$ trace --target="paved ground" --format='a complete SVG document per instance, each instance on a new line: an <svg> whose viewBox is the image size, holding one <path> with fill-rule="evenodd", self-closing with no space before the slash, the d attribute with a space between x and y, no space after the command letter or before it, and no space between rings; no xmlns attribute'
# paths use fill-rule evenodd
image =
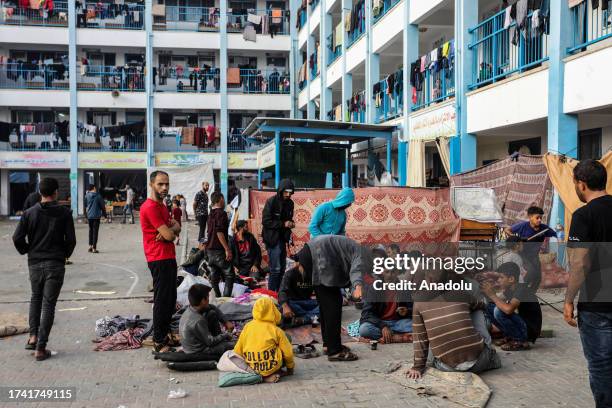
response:
<svg viewBox="0 0 612 408"><path fill-rule="evenodd" d="M112 352L93 352L94 321L105 315L130 314L151 315L151 305L143 302L149 278L141 247L141 239L138 225L102 225L99 247L101 254L87 254L87 225L77 225L78 247L72 259L75 263L67 269L66 279L49 345L58 355L43 363L37 363L23 347L27 337L23 335L0 340L0 386L76 386L78 400L70 404L30 403L21 406L60 407L159 407L163 406L208 407L272 407L336 406L359 407L445 407L447 402L439 398L421 398L413 391L387 381L371 371L394 361L411 360L413 345L380 345L378 351L371 351L361 344L352 345L361 358L355 363L330 363L325 359L297 360L296 375L279 383L224 389L217 388L217 372L173 373L152 358L149 349ZM540 339L530 352L502 353L503 368L481 376L494 389L489 407L589 407L594 405L588 387L588 378L577 332L565 325L560 314L549 307L544 307L544 324L555 331L555 338ZM17 256L10 239L15 223L0 222L0 312L16 312L27 314L29 293L26 258ZM168 391L182 387L189 393L185 399L167 400ZM117 292L98 301L98 296L73 293L78 290ZM356 310L345 307L343 321L350 322L359 317ZM559 293L548 293L547 298L554 301L562 299ZM1 407L18 406L0 402ZM87 307L81 311L63 309ZM196 228L190 224L191 237Z"/></svg>

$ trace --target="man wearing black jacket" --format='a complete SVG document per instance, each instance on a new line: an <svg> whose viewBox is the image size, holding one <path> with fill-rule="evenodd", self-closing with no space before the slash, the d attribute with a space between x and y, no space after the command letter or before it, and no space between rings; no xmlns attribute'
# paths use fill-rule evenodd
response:
<svg viewBox="0 0 612 408"><path fill-rule="evenodd" d="M248 225L246 221L240 220L235 224L234 233L230 240L232 252L233 265L239 275L251 277L257 280L262 279L261 272L261 249L255 237L248 230Z"/></svg>
<svg viewBox="0 0 612 408"><path fill-rule="evenodd" d="M41 202L26 210L23 214L13 236L14 245L21 255L28 254L29 277L32 291L29 314L30 337L26 345L26 349L36 349L35 357L38 362L46 359L52 355L46 348L48 339L54 320L55 306L63 284L65 269L65 260L70 257L76 245L75 229L71 211L65 207L58 205L57 200L59 186L57 180L52 178L45 178L40 183L39 189L42 197Z"/></svg>
<svg viewBox="0 0 612 408"><path fill-rule="evenodd" d="M289 179L284 179L280 181L277 194L271 197L267 200L262 213L262 236L269 256L270 274L268 286L268 290L278 291L280 287L286 264L286 246L289 242L291 237L291 231L295 226L293 219L294 202L290 199L294 191L294 183Z"/></svg>
<svg viewBox="0 0 612 408"><path fill-rule="evenodd" d="M312 323L316 317L317 320L320 313L318 303L316 299L311 298L314 293L314 288L311 282L304 279L304 267L299 262L297 266L289 270L284 274L278 294L278 301L282 308L282 312L283 316L290 326L294 327Z"/></svg>
<svg viewBox="0 0 612 408"><path fill-rule="evenodd" d="M385 343L392 343L394 334L412 333L412 304L410 301L410 294L403 291L387 290L388 291L375 290L376 283L374 286L368 286L361 315L359 331L361 337L367 338L373 340L378 340L382 338ZM382 282L387 283L398 282L397 276L395 270L385 270L382 274Z"/></svg>

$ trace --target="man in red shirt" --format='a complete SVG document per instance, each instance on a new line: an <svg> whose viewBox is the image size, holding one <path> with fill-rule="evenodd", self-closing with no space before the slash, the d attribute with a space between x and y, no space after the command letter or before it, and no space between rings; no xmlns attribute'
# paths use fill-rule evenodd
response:
<svg viewBox="0 0 612 408"><path fill-rule="evenodd" d="M143 236L143 245L146 259L153 278L154 296L153 319L153 332L154 348L156 352L165 352L170 351L170 341L169 336L171 319L175 309L177 293L176 289L177 267L174 241L180 236L181 226L175 220L171 218L163 201L169 190L169 175L162 171L153 171L150 176L150 196L140 207L140 219Z"/></svg>

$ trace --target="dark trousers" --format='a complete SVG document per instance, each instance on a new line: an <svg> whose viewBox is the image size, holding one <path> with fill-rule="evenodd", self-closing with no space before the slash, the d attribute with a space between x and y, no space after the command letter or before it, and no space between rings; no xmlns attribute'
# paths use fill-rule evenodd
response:
<svg viewBox="0 0 612 408"><path fill-rule="evenodd" d="M314 287L316 298L319 305L321 330L323 339L323 345L327 347L329 356L339 353L342 349L341 340L341 327L342 301L342 296L341 289L337 287L328 287L319 285Z"/></svg>
<svg viewBox="0 0 612 408"><path fill-rule="evenodd" d="M224 286L223 297L231 297L235 276L232 264L226 260L225 251L221 250L207 250L208 264L211 270L211 275L210 277L213 288L217 297L221 297L221 294L219 286L220 281L224 280Z"/></svg>
<svg viewBox="0 0 612 408"><path fill-rule="evenodd" d="M29 312L29 324L31 336L37 336L37 350L45 350L48 339L54 320L56 302L58 298L63 284L65 271L65 261L49 260L29 265L29 275L32 291Z"/></svg>
<svg viewBox="0 0 612 408"><path fill-rule="evenodd" d="M88 219L89 233L89 246L96 248L97 246L98 238L100 223L100 219Z"/></svg>
<svg viewBox="0 0 612 408"><path fill-rule="evenodd" d="M175 311L177 294L176 286L177 272L177 264L175 259L159 260L147 263L153 279L154 296L153 317L153 338L154 342L160 344L165 342L166 338L170 331L170 325L172 317Z"/></svg>
<svg viewBox="0 0 612 408"><path fill-rule="evenodd" d="M579 311L578 316L578 325L584 354L588 364L590 386L594 397L597 408L607 408L612 407L612 312L601 312Z"/></svg>
<svg viewBox="0 0 612 408"><path fill-rule="evenodd" d="M268 289L274 291L278 292L285 271L286 263L286 247L285 243L280 241L274 246L266 246L269 258L269 262L270 274L268 282Z"/></svg>
<svg viewBox="0 0 612 408"><path fill-rule="evenodd" d="M541 265L538 253L528 254L523 253L522 257L526 273L524 281L529 287L535 291L539 288L541 281L542 277L541 272Z"/></svg>
<svg viewBox="0 0 612 408"><path fill-rule="evenodd" d="M196 218L199 226L198 240L200 243L205 236L205 233L208 216L209 215L198 215Z"/></svg>

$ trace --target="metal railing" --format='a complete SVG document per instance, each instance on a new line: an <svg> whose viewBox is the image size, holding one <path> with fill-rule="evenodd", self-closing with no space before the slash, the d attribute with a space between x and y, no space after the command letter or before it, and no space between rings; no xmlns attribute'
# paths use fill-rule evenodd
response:
<svg viewBox="0 0 612 408"><path fill-rule="evenodd" d="M102 128L95 134L90 133L84 129L80 129L78 136L78 151L96 151L141 152L146 151L146 136L143 128L136 134L123 129L129 127L127 126L114 126L110 128ZM118 129L112 133L111 131L114 128Z"/></svg>
<svg viewBox="0 0 612 408"><path fill-rule="evenodd" d="M311 4L310 5L310 9L313 10L317 7L318 4L319 6L320 0L312 0Z"/></svg>
<svg viewBox="0 0 612 408"><path fill-rule="evenodd" d="M314 62L313 66L310 69L310 79L313 80L318 77L320 73L317 62L317 58L315 54L313 54Z"/></svg>
<svg viewBox="0 0 612 408"><path fill-rule="evenodd" d="M42 7L38 9L15 7L17 2L12 2L0 1L0 24L10 25L31 26L64 27L68 26L68 5L67 1L53 1L53 11L46 10Z"/></svg>
<svg viewBox="0 0 612 408"><path fill-rule="evenodd" d="M82 28L124 29L135 30L140 30L144 29L145 10L144 5L128 4L122 4L122 5L106 3L86 3L78 10L77 19L77 27Z"/></svg>
<svg viewBox="0 0 612 408"><path fill-rule="evenodd" d="M89 65L81 65L77 67L77 89L80 91L132 91L140 92L145 90L145 76L142 68L138 67L109 66Z"/></svg>
<svg viewBox="0 0 612 408"><path fill-rule="evenodd" d="M154 17L153 28L157 30L197 31L219 31L219 17L218 8L210 7L165 6L165 18Z"/></svg>
<svg viewBox="0 0 612 408"><path fill-rule="evenodd" d="M384 122L395 118L402 115L403 109L403 94L399 86L394 86L390 93L388 93L388 84L386 79L379 82L378 86L380 89L380 93L378 96L374 93L375 115L375 122L378 123Z"/></svg>
<svg viewBox="0 0 612 408"><path fill-rule="evenodd" d="M68 90L69 86L68 77L68 68L60 64L47 65L37 66L33 64L13 63L8 63L0 67L0 88L5 89L24 89L47 90Z"/></svg>
<svg viewBox="0 0 612 408"><path fill-rule="evenodd" d="M584 51L588 46L598 42L612 37L612 3L609 2L599 1L596 8L593 8L593 0L586 0L571 9L571 18L572 22L571 27L573 40L571 47L568 48L568 53L574 53ZM605 3L609 8L603 8Z"/></svg>
<svg viewBox="0 0 612 408"><path fill-rule="evenodd" d="M218 93L220 89L220 74L218 68L180 69L173 67L168 69L168 75L163 77L160 74L160 68L156 69L156 75L154 83L154 88L156 92L178 92L207 93Z"/></svg>
<svg viewBox="0 0 612 408"><path fill-rule="evenodd" d="M260 24L255 24L256 34L289 35L289 13L285 10L261 9L257 9L255 10L250 10L246 14L234 12L227 14L228 20L228 33L237 32L242 33L249 20L249 15L252 15L255 20L260 19ZM281 15L277 17L274 13L277 13Z"/></svg>
<svg viewBox="0 0 612 408"><path fill-rule="evenodd" d="M379 0L380 8L377 14L376 11L375 5L373 5L372 14L372 21L374 25L385 15L397 4L402 0Z"/></svg>
<svg viewBox="0 0 612 408"><path fill-rule="evenodd" d="M245 69L240 69L240 84L228 84L228 92L244 93L251 94L286 94L290 92L290 78L288 74L275 70Z"/></svg>
<svg viewBox="0 0 612 408"><path fill-rule="evenodd" d="M546 20L532 18L534 12L529 12L521 30L516 21L512 21L509 25L505 26L505 10L483 21L473 28L469 29L468 33L472 36L472 42L468 47L474 54L474 61L471 89L492 83L503 79L512 74L523 72L540 65L548 59L548 29Z"/></svg>
<svg viewBox="0 0 612 408"><path fill-rule="evenodd" d="M257 145L248 140L242 133L244 130L244 128L232 128L230 130L228 142L228 151L233 152L250 152L258 150L259 145Z"/></svg>
<svg viewBox="0 0 612 408"><path fill-rule="evenodd" d="M348 122L365 123L366 123L366 108L361 106L353 112L349 112L348 118L349 118ZM360 96L360 100L364 100L365 96L365 90L355 94ZM350 102L352 98L347 101L348 106L350 106Z"/></svg>
<svg viewBox="0 0 612 408"><path fill-rule="evenodd" d="M423 74L423 78L421 84L421 89L416 91L416 101L413 101L412 111L416 111L455 96L455 76L454 63L449 61L449 67L427 69Z"/></svg>
<svg viewBox="0 0 612 408"><path fill-rule="evenodd" d="M336 46L335 50L329 49L328 52L329 57L328 58L328 63L327 65L329 66L334 63L337 59L339 59L342 54L342 46L340 45L341 46Z"/></svg>
<svg viewBox="0 0 612 408"><path fill-rule="evenodd" d="M182 135L178 132L169 131L163 128L155 130L155 151L160 152L216 152L220 151L219 139L216 139L210 143L204 146L200 146L193 144L187 144L183 143ZM233 152L245 152L256 151L258 146L250 141L242 135L244 128L231 128L228 133L228 151Z"/></svg>
<svg viewBox="0 0 612 408"><path fill-rule="evenodd" d="M362 17L358 19L358 23L356 27L351 31L348 34L347 48L351 47L355 43L365 34L365 30L366 26L365 21L365 2L362 7L360 12Z"/></svg>
<svg viewBox="0 0 612 408"><path fill-rule="evenodd" d="M66 135L64 141L54 129L50 131L49 129L43 130L38 129L38 124L24 124L19 131L13 130L9 135L9 139L8 143L0 143L0 149L11 151L70 151L69 137ZM52 126L54 124L45 124Z"/></svg>

